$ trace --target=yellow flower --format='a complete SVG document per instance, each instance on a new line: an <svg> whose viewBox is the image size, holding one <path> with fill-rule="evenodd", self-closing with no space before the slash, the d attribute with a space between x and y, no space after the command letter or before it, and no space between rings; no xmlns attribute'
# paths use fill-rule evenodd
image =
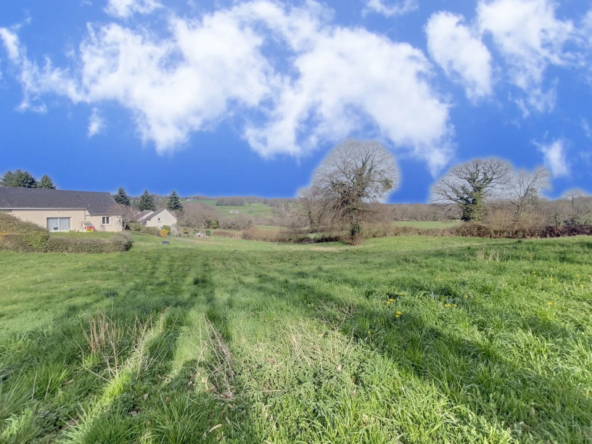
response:
<svg viewBox="0 0 592 444"><path fill-rule="evenodd" d="M553 278L550 278L551 281L553 281Z"/></svg>
<svg viewBox="0 0 592 444"><path fill-rule="evenodd" d="M402 314L402 312L398 311L397 314L398 315Z"/></svg>
<svg viewBox="0 0 592 444"><path fill-rule="evenodd" d="M396 317L397 318L399 318L401 316L397 314Z"/></svg>
<svg viewBox="0 0 592 444"><path fill-rule="evenodd" d="M457 307L457 304L453 304L454 307Z"/></svg>
<svg viewBox="0 0 592 444"><path fill-rule="evenodd" d="M468 295L463 296L466 298L468 298Z"/></svg>
<svg viewBox="0 0 592 444"><path fill-rule="evenodd" d="M445 304L446 307L450 307L452 305L450 304Z"/></svg>
<svg viewBox="0 0 592 444"><path fill-rule="evenodd" d="M548 302L549 307L550 306L554 304L552 302Z"/></svg>
<svg viewBox="0 0 592 444"><path fill-rule="evenodd" d="M581 284L580 283L580 287L583 288L585 286Z"/></svg>

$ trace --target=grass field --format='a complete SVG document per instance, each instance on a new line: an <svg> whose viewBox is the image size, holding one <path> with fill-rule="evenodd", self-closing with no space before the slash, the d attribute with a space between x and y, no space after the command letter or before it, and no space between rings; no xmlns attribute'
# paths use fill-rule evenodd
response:
<svg viewBox="0 0 592 444"><path fill-rule="evenodd" d="M443 222L439 221L395 221L393 225L400 226L406 226L420 228L433 228L437 229L454 227L459 225L458 221Z"/></svg>
<svg viewBox="0 0 592 444"><path fill-rule="evenodd" d="M174 239L165 247L159 238L134 233L134 247L127 253L97 255L0 253L0 442L5 443L360 443L592 443L592 242L589 238L531 241L414 237L375 239L355 248L340 244L284 245L217 238L200 241Z"/></svg>
<svg viewBox="0 0 592 444"><path fill-rule="evenodd" d="M216 206L216 200L192 200L191 202L195 202L204 203L213 207L218 212L221 217L230 217L228 218L236 217L241 214L249 216L270 217L274 214L272 214L271 206L260 203L253 203L250 205L247 204L243 206ZM241 212L238 214L229 214L231 210Z"/></svg>

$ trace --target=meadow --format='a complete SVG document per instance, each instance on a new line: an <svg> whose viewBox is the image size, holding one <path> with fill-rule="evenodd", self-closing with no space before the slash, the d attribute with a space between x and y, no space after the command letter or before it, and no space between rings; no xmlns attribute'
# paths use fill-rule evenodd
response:
<svg viewBox="0 0 592 444"><path fill-rule="evenodd" d="M340 244L288 245L217 238L206 240L170 239L171 245L163 246L159 238L134 233L134 246L129 252L108 254L22 254L0 251L0 442L5 443L365 443L592 443L592 239L585 237L545 240L507 240L414 236L367 240L360 248Z"/></svg>
<svg viewBox="0 0 592 444"><path fill-rule="evenodd" d="M271 206L261 203L256 203L246 204L243 206L216 206L216 200L191 200L187 203L197 202L209 205L214 209L215 209L220 217L225 217L232 218L241 215L246 215L252 217L273 217ZM239 214L231 214L230 211L239 211Z"/></svg>

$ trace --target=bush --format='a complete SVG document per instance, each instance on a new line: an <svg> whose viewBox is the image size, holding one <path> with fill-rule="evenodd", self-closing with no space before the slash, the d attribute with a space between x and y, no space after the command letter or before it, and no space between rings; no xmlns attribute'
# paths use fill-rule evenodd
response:
<svg viewBox="0 0 592 444"><path fill-rule="evenodd" d="M111 253L128 251L132 245L131 236L128 234L116 234L109 240L60 237L50 237L45 246L45 251L49 253Z"/></svg>
<svg viewBox="0 0 592 444"><path fill-rule="evenodd" d="M216 236L230 238L237 238L240 237L236 234L231 232L225 231L214 231L212 236Z"/></svg>
<svg viewBox="0 0 592 444"><path fill-rule="evenodd" d="M162 237L167 237L169 233L170 232L165 229L161 229L159 232L159 236Z"/></svg>
<svg viewBox="0 0 592 444"><path fill-rule="evenodd" d="M172 232L171 227L167 225L163 225L161 231L163 230L167 230L168 233L171 233Z"/></svg>
<svg viewBox="0 0 592 444"><path fill-rule="evenodd" d="M30 222L26 222L8 214L0 213L0 233L9 233L3 237L2 244L2 248L17 251L27 251L42 250L45 244L49 238L49 234L46 229Z"/></svg>
<svg viewBox="0 0 592 444"><path fill-rule="evenodd" d="M245 240L286 243L308 244L340 241L342 236L339 234L325 234L312 238L308 234L301 230L266 231L260 230L254 227L245 230L240 237Z"/></svg>

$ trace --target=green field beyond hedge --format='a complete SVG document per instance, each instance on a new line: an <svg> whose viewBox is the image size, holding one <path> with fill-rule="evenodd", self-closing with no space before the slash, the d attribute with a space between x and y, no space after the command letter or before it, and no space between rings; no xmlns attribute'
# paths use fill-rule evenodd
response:
<svg viewBox="0 0 592 444"><path fill-rule="evenodd" d="M403 237L375 239L355 248L339 244L287 245L216 238L202 241L174 239L165 247L158 238L135 233L133 248L127 253L97 254L53 254L0 252L0 440L4 443L395 443L592 443L592 240L585 238L521 241L460 238Z"/></svg>

